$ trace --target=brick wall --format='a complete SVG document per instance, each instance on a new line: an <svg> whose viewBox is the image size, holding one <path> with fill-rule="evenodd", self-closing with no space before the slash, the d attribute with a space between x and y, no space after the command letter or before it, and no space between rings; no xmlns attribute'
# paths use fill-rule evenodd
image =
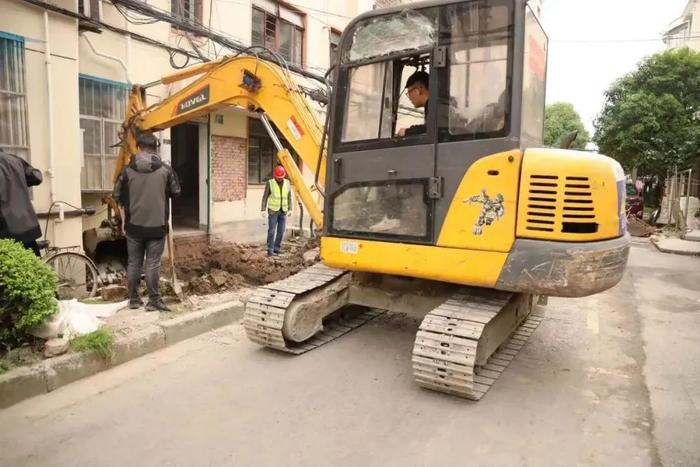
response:
<svg viewBox="0 0 700 467"><path fill-rule="evenodd" d="M243 200L245 197L247 176L246 171L247 149L247 140L242 138L212 135L212 190L213 202Z"/></svg>

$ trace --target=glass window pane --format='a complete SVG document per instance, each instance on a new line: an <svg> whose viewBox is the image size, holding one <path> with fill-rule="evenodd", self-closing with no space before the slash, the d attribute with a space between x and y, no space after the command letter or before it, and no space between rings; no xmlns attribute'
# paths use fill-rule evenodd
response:
<svg viewBox="0 0 700 467"><path fill-rule="evenodd" d="M293 27L288 23L284 22L280 22L279 35L278 40L279 44L278 51L281 56L286 60L292 62L292 33Z"/></svg>
<svg viewBox="0 0 700 467"><path fill-rule="evenodd" d="M119 139L118 134L121 124L116 122L104 121L104 154L108 155L112 155L117 156L119 149L118 147L111 147L119 143Z"/></svg>
<svg viewBox="0 0 700 467"><path fill-rule="evenodd" d="M255 184L260 183L260 147L258 138L250 137L248 141L248 183Z"/></svg>
<svg viewBox="0 0 700 467"><path fill-rule="evenodd" d="M452 135L468 135L472 137L489 137L505 128L506 109L508 101L507 88L508 54L511 35L509 24L509 9L505 6L486 7L477 3L455 6L456 14L451 17L449 40L450 47L449 88L449 98L440 100L440 135L443 140Z"/></svg>
<svg viewBox="0 0 700 467"><path fill-rule="evenodd" d="M83 168L81 177L83 184L82 186L84 190L102 190L102 173L101 166L102 168L101 157L97 156L85 156L85 165Z"/></svg>
<svg viewBox="0 0 700 467"><path fill-rule="evenodd" d="M343 55L343 61L352 61L384 55L399 51L405 51L433 46L437 35L437 30L434 9L425 9L421 10L405 10L402 14L381 16L365 20L356 24L350 34L352 38L350 50L346 49Z"/></svg>
<svg viewBox="0 0 700 467"><path fill-rule="evenodd" d="M24 81L25 77L24 56L24 42L16 40L0 38L0 148L25 159L29 160L29 138L27 122L27 108Z"/></svg>
<svg viewBox="0 0 700 467"><path fill-rule="evenodd" d="M265 19L264 44L268 49L272 50L276 50L276 38L277 24L277 20L274 16L265 14Z"/></svg>
<svg viewBox="0 0 700 467"><path fill-rule="evenodd" d="M386 68L386 76L384 82L384 93L382 106L381 129L380 138L389 138L393 136L393 125L394 121L393 106L393 66L389 63Z"/></svg>
<svg viewBox="0 0 700 467"><path fill-rule="evenodd" d="M302 66L303 48L303 31L297 28L293 29L294 37L292 55L292 63L298 66Z"/></svg>
<svg viewBox="0 0 700 467"><path fill-rule="evenodd" d="M272 166L273 162L274 154L273 148L271 140L261 140L261 156L260 161L261 167L260 172L260 182L264 183L272 177Z"/></svg>
<svg viewBox="0 0 700 467"><path fill-rule="evenodd" d="M117 158L109 156L105 158L105 171L103 175L102 190L108 191L112 189L112 177L114 173L116 166L116 162Z"/></svg>
<svg viewBox="0 0 700 467"><path fill-rule="evenodd" d="M251 45L264 45L264 31L265 13L257 9L253 9L252 16L252 30Z"/></svg>
<svg viewBox="0 0 700 467"><path fill-rule="evenodd" d="M425 194L425 185L420 182L386 182L381 184L367 185L346 189L333 199L333 229L337 231L361 233L368 233L421 238L428 237L428 206Z"/></svg>
<svg viewBox="0 0 700 467"><path fill-rule="evenodd" d="M532 11L528 7L525 26L525 38L523 88L522 118L521 127L521 140L525 146L540 146L543 142L545 98L545 78L547 51L547 38Z"/></svg>
<svg viewBox="0 0 700 467"><path fill-rule="evenodd" d="M378 137L381 109L381 100L385 67L385 63L374 63L350 69L349 80L350 84L347 99L347 104L344 116L342 138L343 142L373 139Z"/></svg>
<svg viewBox="0 0 700 467"><path fill-rule="evenodd" d="M86 155L101 155L101 144L100 121L95 120L80 118L80 127L85 130L83 133L83 150Z"/></svg>

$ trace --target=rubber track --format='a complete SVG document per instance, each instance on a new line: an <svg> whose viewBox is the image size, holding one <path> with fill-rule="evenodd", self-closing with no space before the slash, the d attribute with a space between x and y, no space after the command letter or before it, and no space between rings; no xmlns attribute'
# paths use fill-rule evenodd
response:
<svg viewBox="0 0 700 467"><path fill-rule="evenodd" d="M476 353L478 342L485 325L508 303L512 294L494 291L494 296L471 296L467 294L456 295L427 314L420 326L416 336L412 359L415 380L420 386L441 392L473 400L480 400L497 380L537 327L543 318L532 314L524 320L516 330L491 356L483 367L475 367Z"/></svg>
<svg viewBox="0 0 700 467"><path fill-rule="evenodd" d="M323 330L302 343L285 341L282 331L285 313L296 297L329 284L348 272L344 270L329 268L319 263L287 278L258 288L246 303L243 322L249 340L261 345L292 354L301 354L314 349L331 341L362 325L383 313L382 310L367 309L342 311L323 324Z"/></svg>

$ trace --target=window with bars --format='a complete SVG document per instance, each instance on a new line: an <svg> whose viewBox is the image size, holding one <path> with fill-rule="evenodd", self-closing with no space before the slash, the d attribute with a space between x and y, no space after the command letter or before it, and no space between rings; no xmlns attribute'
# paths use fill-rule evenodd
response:
<svg viewBox="0 0 700 467"><path fill-rule="evenodd" d="M119 141L118 136L119 129L125 118L126 105L128 97L128 85L81 75L79 81L80 126L83 137L83 152L84 158L81 176L81 187L84 192L104 192L112 190L112 177L115 166L119 148L113 146Z"/></svg>
<svg viewBox="0 0 700 467"><path fill-rule="evenodd" d="M330 34L330 61L329 63L331 67L335 62L340 41L341 33L331 29Z"/></svg>
<svg viewBox="0 0 700 467"><path fill-rule="evenodd" d="M27 105L25 81L25 62L24 41L21 37L0 33L0 149L18 156L29 161L29 138L27 112Z"/></svg>
<svg viewBox="0 0 700 467"><path fill-rule="evenodd" d="M100 0L79 0L78 5L78 11L82 14L96 20L102 20L102 6Z"/></svg>
<svg viewBox="0 0 700 467"><path fill-rule="evenodd" d="M266 183L272 176L273 167L280 163L276 156L277 150L260 120L249 118L249 124L248 153L247 174L248 184L254 185ZM297 164L301 169L299 158L288 143L278 131L277 134L284 147L289 150Z"/></svg>
<svg viewBox="0 0 700 467"><path fill-rule="evenodd" d="M280 54L286 60L292 64L302 66L303 42L303 29L298 26L257 8L253 8L252 21L252 33L251 44L265 47Z"/></svg>
<svg viewBox="0 0 700 467"><path fill-rule="evenodd" d="M202 0L171 0L171 13L175 16L188 22L197 23L202 23L203 7Z"/></svg>

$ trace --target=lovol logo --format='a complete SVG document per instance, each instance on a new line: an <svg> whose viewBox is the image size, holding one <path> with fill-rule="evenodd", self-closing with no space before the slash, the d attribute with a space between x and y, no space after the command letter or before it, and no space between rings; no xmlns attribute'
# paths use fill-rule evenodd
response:
<svg viewBox="0 0 700 467"><path fill-rule="evenodd" d="M203 106L209 102L209 85L207 85L189 96L188 96L178 103L176 111L176 115L188 112L199 107Z"/></svg>

